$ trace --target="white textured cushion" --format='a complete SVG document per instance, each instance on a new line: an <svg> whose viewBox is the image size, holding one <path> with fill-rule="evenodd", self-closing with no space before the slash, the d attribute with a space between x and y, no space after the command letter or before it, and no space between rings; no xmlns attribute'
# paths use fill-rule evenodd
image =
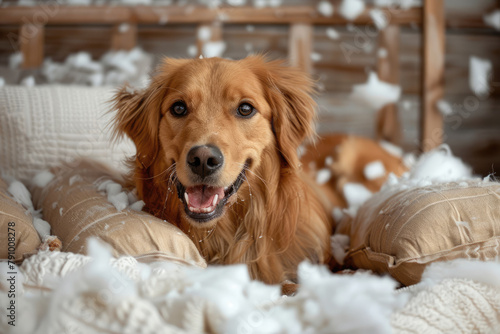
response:
<svg viewBox="0 0 500 334"><path fill-rule="evenodd" d="M7 175L23 180L31 179L37 171L45 169L58 165L60 161L70 162L80 157L89 157L115 167L122 168L124 157L135 154L135 149L132 142L128 140L123 140L113 146L110 141L110 129L108 125L110 118L108 101L112 98L113 90L109 88L95 88L80 86L52 86L48 85L35 87L7 86L0 88L0 171Z"/></svg>

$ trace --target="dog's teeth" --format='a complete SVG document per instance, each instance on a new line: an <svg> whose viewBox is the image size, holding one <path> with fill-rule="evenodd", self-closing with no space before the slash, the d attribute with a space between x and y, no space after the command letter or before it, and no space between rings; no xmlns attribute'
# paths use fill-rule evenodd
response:
<svg viewBox="0 0 500 334"><path fill-rule="evenodd" d="M218 203L217 202L219 196L217 193L214 197L212 204L212 206L214 206Z"/></svg>
<svg viewBox="0 0 500 334"><path fill-rule="evenodd" d="M185 191L184 195L185 201L187 206L189 206L189 197L187 193Z"/></svg>
<svg viewBox="0 0 500 334"><path fill-rule="evenodd" d="M196 208L192 207L189 207L189 210L193 212L196 212Z"/></svg>

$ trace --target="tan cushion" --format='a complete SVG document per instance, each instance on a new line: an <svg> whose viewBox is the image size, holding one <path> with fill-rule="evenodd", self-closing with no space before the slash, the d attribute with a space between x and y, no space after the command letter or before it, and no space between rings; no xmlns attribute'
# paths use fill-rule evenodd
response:
<svg viewBox="0 0 500 334"><path fill-rule="evenodd" d="M356 217L351 222L349 219L342 221L336 232L350 235L350 248L345 259L345 263L359 268L370 269L379 273L389 273L396 279L407 286L419 282L426 265L432 262L462 258L486 260L498 258L500 254L500 184L493 182L468 181L395 191L383 191L373 197L360 208Z"/></svg>
<svg viewBox="0 0 500 334"><path fill-rule="evenodd" d="M86 254L86 240L93 235L112 246L115 255L131 255L144 262L148 262L162 259L192 264L205 267L206 263L190 239L176 227L145 212L132 210L128 207L119 211L116 207L107 200L106 194L98 190L98 185L108 180L120 183L121 179L100 164L87 162L81 162L73 168L66 166L57 168L52 170L55 175L54 179L42 189L38 187L33 188L33 201L36 208L41 208L45 219L51 224L53 234L59 237L62 242L62 251Z"/></svg>
<svg viewBox="0 0 500 334"><path fill-rule="evenodd" d="M23 255L33 252L41 243L39 236L33 225L33 218L29 211L11 197L8 192L8 184L1 179L0 180L0 259L9 259L9 252L14 250L14 260L19 263L23 260Z"/></svg>

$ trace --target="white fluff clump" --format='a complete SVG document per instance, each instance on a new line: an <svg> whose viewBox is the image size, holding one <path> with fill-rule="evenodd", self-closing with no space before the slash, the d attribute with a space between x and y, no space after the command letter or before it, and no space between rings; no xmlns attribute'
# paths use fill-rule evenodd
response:
<svg viewBox="0 0 500 334"><path fill-rule="evenodd" d="M44 79L49 83L53 84L58 83L86 85L94 86L111 85L113 86L120 85L126 82L135 87L144 87L145 83L149 81L149 72L152 62L152 56L143 52L140 48L135 48L129 51L120 50L107 52L99 60L93 60L88 52L81 52L73 54L67 57L64 63L60 63L47 59L43 63L41 71Z"/></svg>
<svg viewBox="0 0 500 334"><path fill-rule="evenodd" d="M24 184L19 181L15 180L9 185L8 190L8 191L12 196L15 201L22 205L31 212L34 212L34 209L30 193Z"/></svg>
<svg viewBox="0 0 500 334"><path fill-rule="evenodd" d="M32 184L33 184L38 187L43 188L44 188L53 180L55 176L51 172L47 171L44 171L37 173L32 180Z"/></svg>
<svg viewBox="0 0 500 334"><path fill-rule="evenodd" d="M330 243L333 257L338 264L343 265L347 250L349 249L350 239L348 235L340 234L335 234L331 236Z"/></svg>
<svg viewBox="0 0 500 334"><path fill-rule="evenodd" d="M21 52L17 52L12 54L9 56L9 68L12 69L19 69L21 66L24 60L24 57L22 53Z"/></svg>
<svg viewBox="0 0 500 334"><path fill-rule="evenodd" d="M0 77L0 87L6 86L5 85L5 79L2 77Z"/></svg>
<svg viewBox="0 0 500 334"><path fill-rule="evenodd" d="M373 180L382 177L386 175L386 170L384 165L380 160L376 160L365 165L364 170L364 174L365 178L369 180Z"/></svg>
<svg viewBox="0 0 500 334"><path fill-rule="evenodd" d="M98 179L94 184L100 193L107 196L108 202L112 204L118 211L122 211L126 209L129 209L137 211L141 211L145 204L142 200L138 200L136 194L136 190L134 189L130 191L123 189L122 185L109 179Z"/></svg>
<svg viewBox="0 0 500 334"><path fill-rule="evenodd" d="M478 57L472 56L469 62L469 85L474 94L479 96L482 95L488 95L490 90L489 83L489 79L492 72L492 65L491 61L486 59L482 59Z"/></svg>
<svg viewBox="0 0 500 334"><path fill-rule="evenodd" d="M324 184L330 180L332 175L332 174L331 170L327 168L323 168L318 171L316 175L316 183L320 185Z"/></svg>
<svg viewBox="0 0 500 334"><path fill-rule="evenodd" d="M392 155L396 157L402 157L404 152L402 148L389 142L384 140L380 140L378 143L385 151Z"/></svg>
<svg viewBox="0 0 500 334"><path fill-rule="evenodd" d="M426 285L432 285L445 279L456 278L469 279L478 282L484 283L493 287L500 289L500 263L497 261L481 261L472 259L455 259L457 260L442 262L436 262L432 263L427 267L422 276L421 282Z"/></svg>
<svg viewBox="0 0 500 334"><path fill-rule="evenodd" d="M317 9L319 13L323 16L328 17L332 16L334 12L334 8L332 4L328 1L320 1L317 6Z"/></svg>
<svg viewBox="0 0 500 334"><path fill-rule="evenodd" d="M382 107L387 104L396 102L400 98L401 92L400 86L387 83L380 80L375 72L370 72L367 83L353 86L352 92L350 95L350 99L374 110L378 110Z"/></svg>
<svg viewBox="0 0 500 334"><path fill-rule="evenodd" d="M36 85L36 81L34 77L32 76L28 76L21 80L20 85L27 87L34 87Z"/></svg>
<svg viewBox="0 0 500 334"><path fill-rule="evenodd" d="M210 41L212 42L208 42L204 43L202 50L202 53L205 58L219 57L223 57L222 56L226 48L226 43L222 41Z"/></svg>
<svg viewBox="0 0 500 334"><path fill-rule="evenodd" d="M31 215L33 219L33 224L40 238L42 239L50 234L51 228L50 224L41 218L41 210L35 210L31 197L31 194L25 185L19 181L13 180L10 184L8 188L8 192L12 195L13 199L24 207ZM49 178L46 173L46 179L34 177L42 184Z"/></svg>
<svg viewBox="0 0 500 334"><path fill-rule="evenodd" d="M340 15L347 19L351 21L355 19L363 12L365 8L365 4L364 1L360 0L343 0L341 4L340 3L339 11Z"/></svg>
<svg viewBox="0 0 500 334"><path fill-rule="evenodd" d="M485 23L486 24L496 29L496 30L500 30L500 10L498 9L488 14L484 15L483 19Z"/></svg>
<svg viewBox="0 0 500 334"><path fill-rule="evenodd" d="M398 6L403 9L408 9L412 7L421 7L422 5L422 0L374 0L374 4L379 7L391 7Z"/></svg>
<svg viewBox="0 0 500 334"><path fill-rule="evenodd" d="M443 116L449 116L453 114L454 113L453 108L450 103L445 100L441 99L436 102L436 105L438 109Z"/></svg>
<svg viewBox="0 0 500 334"><path fill-rule="evenodd" d="M420 156L410 172L410 179L417 180L425 180L433 182L448 182L473 178L472 177L472 171L470 167L465 164L462 160L454 156L453 155L448 145L444 144L439 147Z"/></svg>
<svg viewBox="0 0 500 334"><path fill-rule="evenodd" d="M45 237L50 236L51 228L50 224L46 221L40 218L34 217L33 220L33 224L39 235L42 240Z"/></svg>
<svg viewBox="0 0 500 334"><path fill-rule="evenodd" d="M353 217L356 215L357 211L361 205L365 203L367 200L373 196L373 193L369 190L363 185L358 183L346 183L343 188L343 193L348 205L347 213Z"/></svg>
<svg viewBox="0 0 500 334"><path fill-rule="evenodd" d="M330 27L326 29L326 33L327 37L333 40L337 40L341 37L340 36L338 32L338 31L333 28Z"/></svg>
<svg viewBox="0 0 500 334"><path fill-rule="evenodd" d="M203 26L199 28L197 34L199 40L204 41L209 41L211 37L212 33L211 28L207 26Z"/></svg>
<svg viewBox="0 0 500 334"><path fill-rule="evenodd" d="M369 14L378 30L382 30L385 29L388 24L388 19L383 11L379 9L372 9Z"/></svg>

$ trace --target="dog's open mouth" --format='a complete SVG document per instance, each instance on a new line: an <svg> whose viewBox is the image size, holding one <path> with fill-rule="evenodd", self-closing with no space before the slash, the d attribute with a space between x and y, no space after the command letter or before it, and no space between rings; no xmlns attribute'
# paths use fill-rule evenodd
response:
<svg viewBox="0 0 500 334"><path fill-rule="evenodd" d="M243 169L233 184L227 187L214 187L207 185L198 185L187 188L178 181L176 185L178 196L184 204L186 214L192 219L200 223L207 222L222 215L224 211L224 207L231 196L237 192L244 180L245 176L245 169Z"/></svg>

